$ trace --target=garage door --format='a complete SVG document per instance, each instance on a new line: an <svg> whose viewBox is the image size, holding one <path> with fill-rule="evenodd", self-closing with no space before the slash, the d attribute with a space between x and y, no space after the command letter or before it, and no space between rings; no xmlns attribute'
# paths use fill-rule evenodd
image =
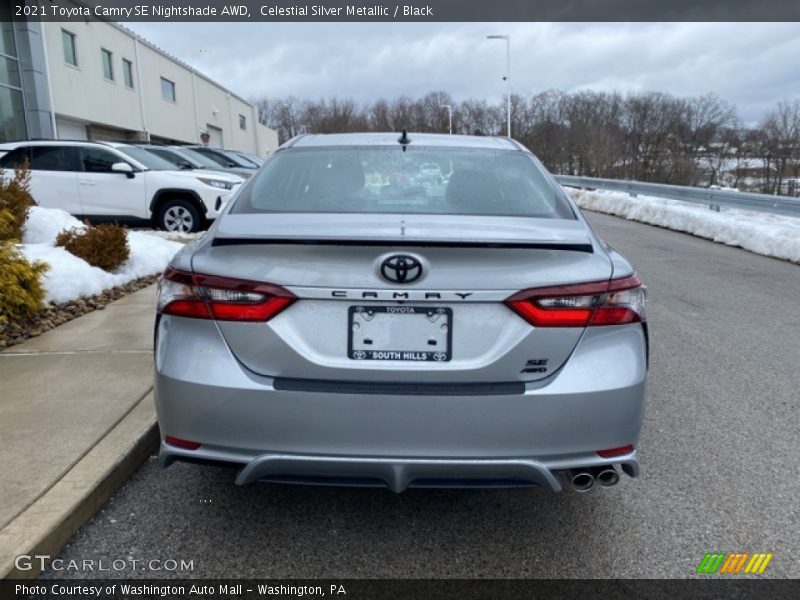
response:
<svg viewBox="0 0 800 600"><path fill-rule="evenodd" d="M58 118L56 123L57 125L58 137L61 139L67 139L84 140L88 139L87 134L86 125L83 123L62 119Z"/></svg>

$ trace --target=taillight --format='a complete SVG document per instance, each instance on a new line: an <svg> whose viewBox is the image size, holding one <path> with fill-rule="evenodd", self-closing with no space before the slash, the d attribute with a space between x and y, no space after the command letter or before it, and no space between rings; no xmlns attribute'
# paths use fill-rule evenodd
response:
<svg viewBox="0 0 800 600"><path fill-rule="evenodd" d="M607 281L529 289L518 293L506 300L506 304L535 327L577 327L615 325L645 321L646 291L636 274L628 277Z"/></svg>
<svg viewBox="0 0 800 600"><path fill-rule="evenodd" d="M160 282L157 308L159 313L194 318L233 321L265 322L277 315L297 298L290 292L278 286L270 284L224 277L189 273L167 267Z"/></svg>

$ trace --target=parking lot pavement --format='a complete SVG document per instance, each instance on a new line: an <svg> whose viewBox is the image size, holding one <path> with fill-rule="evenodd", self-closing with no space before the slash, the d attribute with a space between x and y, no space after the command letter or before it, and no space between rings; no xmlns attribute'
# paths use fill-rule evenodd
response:
<svg viewBox="0 0 800 600"><path fill-rule="evenodd" d="M232 474L224 469L178 464L162 471L152 460L144 465L107 505L73 539L60 556L66 559L193 560L192 571L121 571L113 576L390 577L691 577L706 551L774 552L766 576L800 577L800 474L797 459L800 389L797 332L800 328L800 267L678 233L601 215L587 215L599 233L634 262L650 291L651 364L648 407L640 446L642 475L637 481L624 477L619 486L579 495L570 491L557 495L535 490L410 491L397 496L385 490L272 486L234 487ZM97 577L93 572L49 571L44 577Z"/></svg>

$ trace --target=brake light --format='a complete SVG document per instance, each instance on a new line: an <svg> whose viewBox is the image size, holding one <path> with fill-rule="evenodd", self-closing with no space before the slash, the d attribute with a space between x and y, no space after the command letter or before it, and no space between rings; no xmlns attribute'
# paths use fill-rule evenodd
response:
<svg viewBox="0 0 800 600"><path fill-rule="evenodd" d="M528 289L518 293L506 300L506 304L535 327L577 327L615 325L645 321L646 290L636 274L628 277L606 281Z"/></svg>
<svg viewBox="0 0 800 600"><path fill-rule="evenodd" d="M266 322L288 307L297 298L287 290L272 284L179 271L170 267L164 273L159 284L158 305L159 313L184 317L228 321Z"/></svg>

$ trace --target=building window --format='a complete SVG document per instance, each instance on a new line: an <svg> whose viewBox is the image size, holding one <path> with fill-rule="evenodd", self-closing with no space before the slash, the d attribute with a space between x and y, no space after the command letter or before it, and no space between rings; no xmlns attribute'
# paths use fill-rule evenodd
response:
<svg viewBox="0 0 800 600"><path fill-rule="evenodd" d="M0 142L4 142L24 139L27 137L24 106L21 87L20 72L11 14L11 3L3 2L0 6L0 54L4 55L0 57Z"/></svg>
<svg viewBox="0 0 800 600"><path fill-rule="evenodd" d="M10 3L3 3L0 6L0 53L10 56L16 57L17 53L14 35L12 19L12 14Z"/></svg>
<svg viewBox="0 0 800 600"><path fill-rule="evenodd" d="M161 80L161 88L162 98L167 101L174 103L176 102L176 96L175 83L167 79L162 77Z"/></svg>
<svg viewBox="0 0 800 600"><path fill-rule="evenodd" d="M245 115L239 114L239 125L240 129L245 130L246 130L246 119Z"/></svg>
<svg viewBox="0 0 800 600"><path fill-rule="evenodd" d="M122 60L123 68L124 82L125 86L131 89L135 88L134 87L133 78L133 67L132 62L128 60L123 58Z"/></svg>
<svg viewBox="0 0 800 600"><path fill-rule="evenodd" d="M24 108L21 90L13 89L4 86L0 86L0 142L20 140L26 138L26 130L24 114Z"/></svg>
<svg viewBox="0 0 800 600"><path fill-rule="evenodd" d="M78 66L76 46L76 35L70 32L62 29L62 39L64 55L64 59L67 64L77 67Z"/></svg>
<svg viewBox="0 0 800 600"><path fill-rule="evenodd" d="M21 84L18 61L16 59L0 56L0 85L4 85L16 88L21 90Z"/></svg>
<svg viewBox="0 0 800 600"><path fill-rule="evenodd" d="M111 52L105 49L101 49L101 54L103 69L103 74L106 79L112 81L114 80L113 67L113 56Z"/></svg>

